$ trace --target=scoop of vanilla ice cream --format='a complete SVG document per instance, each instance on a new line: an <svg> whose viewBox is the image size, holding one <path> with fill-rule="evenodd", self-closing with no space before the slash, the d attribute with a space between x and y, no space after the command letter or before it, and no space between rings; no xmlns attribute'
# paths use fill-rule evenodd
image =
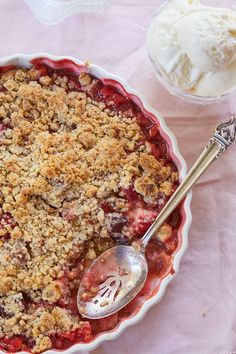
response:
<svg viewBox="0 0 236 354"><path fill-rule="evenodd" d="M154 18L148 31L147 44L150 56L152 61L157 64L163 76L175 85L184 89L191 89L200 78L201 74L198 69L194 68L186 53L183 52L178 42L177 35L172 23L175 22L186 13L192 9L196 8L201 5L199 0L173 0L165 6L158 15Z"/></svg>
<svg viewBox="0 0 236 354"><path fill-rule="evenodd" d="M216 72L224 69L236 59L236 13L222 9L217 9L204 7L182 16L174 25L174 28L177 34L177 41L181 48L188 56L194 66L205 72Z"/></svg>

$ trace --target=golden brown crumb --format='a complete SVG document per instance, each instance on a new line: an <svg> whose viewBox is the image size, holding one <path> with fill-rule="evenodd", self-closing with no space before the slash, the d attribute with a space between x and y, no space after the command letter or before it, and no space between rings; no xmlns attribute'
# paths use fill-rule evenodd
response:
<svg viewBox="0 0 236 354"><path fill-rule="evenodd" d="M40 337L36 339L36 344L32 351L34 353L42 352L43 351L50 348L51 346L51 341L49 337L47 336L42 336L44 337Z"/></svg>
<svg viewBox="0 0 236 354"><path fill-rule="evenodd" d="M91 82L91 77L87 74L83 72L82 72L79 77L79 82L80 80L81 85L85 86L90 84Z"/></svg>
<svg viewBox="0 0 236 354"><path fill-rule="evenodd" d="M62 292L62 287L60 283L56 281L53 282L45 287L42 291L42 299L48 301L52 303L55 302L60 299Z"/></svg>
<svg viewBox="0 0 236 354"><path fill-rule="evenodd" d="M140 164L141 166L144 170L145 171L152 174L159 170L160 170L161 165L160 162L157 161L154 156L150 155L146 153L142 153L140 156Z"/></svg>
<svg viewBox="0 0 236 354"><path fill-rule="evenodd" d="M51 77L47 76L42 76L42 78L41 76L39 80L40 84L41 84L45 86L46 86L50 85L52 81Z"/></svg>
<svg viewBox="0 0 236 354"><path fill-rule="evenodd" d="M116 212L113 217L121 216L128 211L128 202L123 191L132 185L140 195L156 199L159 192L169 196L172 192L172 183L177 181L179 175L161 160L156 160L149 150L148 144L142 145L144 135L135 118L109 111L103 102L96 103L84 92L73 91L75 84L66 77L55 74L41 76L37 69L33 68L29 70L12 70L1 75L0 84L4 89L0 94L0 121L2 129L0 133L0 267L0 309L6 315L0 318L0 337L22 335L36 340L32 352L37 353L52 347L50 335L77 329L81 324L79 314L72 314L70 309L59 307L58 303L68 300L68 291L78 289L79 275L85 269L80 258L85 257L86 261L95 259L97 255L114 244L110 237L109 213L104 212L103 205L110 205ZM80 73L79 82L83 89L92 88L98 81L86 73ZM165 240L171 231L165 224L159 231L158 238ZM32 307L26 310L24 297L29 299Z"/></svg>
<svg viewBox="0 0 236 354"><path fill-rule="evenodd" d="M158 192L158 189L156 185L151 179L146 176L143 176L137 179L136 180L134 186L136 191L144 196L146 196L148 195L152 197L155 196L157 196Z"/></svg>
<svg viewBox="0 0 236 354"><path fill-rule="evenodd" d="M78 324L72 322L72 321L69 315L66 310L62 309L58 307L55 307L52 312L52 316L53 316L56 322L57 327L61 330L64 331L68 331L72 329L72 328L79 327Z"/></svg>
<svg viewBox="0 0 236 354"><path fill-rule="evenodd" d="M169 181L165 181L161 184L160 191L161 192L167 196L170 196L172 193L172 183Z"/></svg>
<svg viewBox="0 0 236 354"><path fill-rule="evenodd" d="M163 225L162 225L156 233L156 236L163 242L164 242L171 236L172 232L172 227L170 225L166 224L165 224Z"/></svg>

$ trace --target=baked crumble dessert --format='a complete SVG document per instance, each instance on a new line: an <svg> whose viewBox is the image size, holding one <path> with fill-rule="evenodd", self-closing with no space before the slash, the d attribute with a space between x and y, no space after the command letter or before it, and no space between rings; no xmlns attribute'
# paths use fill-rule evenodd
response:
<svg viewBox="0 0 236 354"><path fill-rule="evenodd" d="M99 320L85 320L78 313L76 297L80 281L84 271L98 255L116 244L128 244L145 233L178 185L178 170L169 157L168 146L160 133L157 123L147 116L133 100L111 84L107 84L91 75L86 67L77 74L70 70L53 69L45 63L36 61L32 69L2 68L0 78L0 278L0 349L10 352L23 350L38 353L50 348L65 349L77 342L88 342L100 332L114 328L127 313L128 307L107 318ZM178 209L160 229L146 249L150 273L163 278L172 268L172 256L179 245L177 232L181 218Z"/></svg>

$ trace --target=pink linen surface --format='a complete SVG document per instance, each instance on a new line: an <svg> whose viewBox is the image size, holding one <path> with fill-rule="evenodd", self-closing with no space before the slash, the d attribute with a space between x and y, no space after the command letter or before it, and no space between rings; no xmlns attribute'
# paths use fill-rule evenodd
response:
<svg viewBox="0 0 236 354"><path fill-rule="evenodd" d="M192 205L193 221L189 234L189 247L183 258L179 272L174 281L170 284L162 301L151 309L140 323L127 329L118 339L102 344L93 354L216 354L236 353L236 234L235 230L236 190L236 166L235 162L236 143L202 178L194 189ZM114 0L108 10L101 15L91 14L75 15L54 26L44 26L36 20L23 0L0 0L0 55L4 56L17 53L47 52L58 55L71 55L84 60L89 60L124 78L136 89L142 92L152 106L160 111L177 137L181 151L190 167L205 145L213 130L220 121L227 119L229 115L236 113L236 93L225 102L207 106L189 104L171 95L157 82L148 58L145 46L146 33L152 14L163 1L157 0ZM225 0L217 3L226 5L233 2Z"/></svg>

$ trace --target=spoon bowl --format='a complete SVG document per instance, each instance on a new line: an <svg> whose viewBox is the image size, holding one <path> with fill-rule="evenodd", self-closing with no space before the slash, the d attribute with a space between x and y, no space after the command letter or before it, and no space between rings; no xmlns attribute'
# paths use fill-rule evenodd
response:
<svg viewBox="0 0 236 354"><path fill-rule="evenodd" d="M136 251L133 247L129 246L119 245L108 250L98 257L87 271L84 278L82 280L78 294L77 300L80 307L79 310L83 317L94 319L103 318L116 312L122 308L132 300L142 288L145 282L147 276L148 270L146 259L142 253Z"/></svg>

